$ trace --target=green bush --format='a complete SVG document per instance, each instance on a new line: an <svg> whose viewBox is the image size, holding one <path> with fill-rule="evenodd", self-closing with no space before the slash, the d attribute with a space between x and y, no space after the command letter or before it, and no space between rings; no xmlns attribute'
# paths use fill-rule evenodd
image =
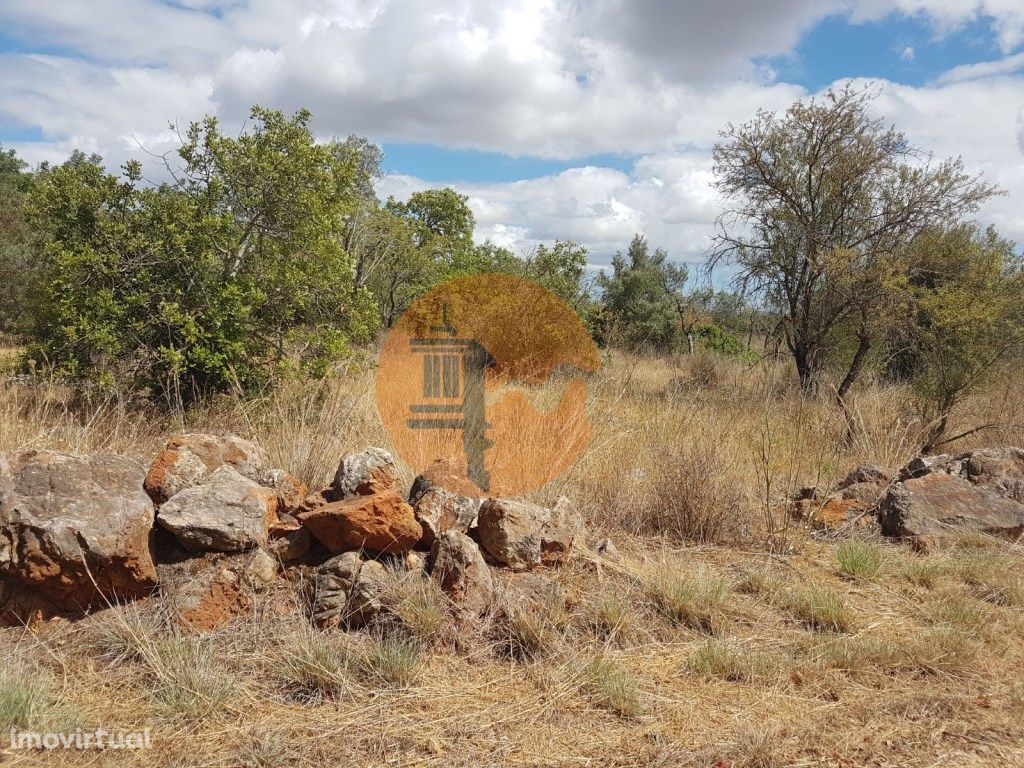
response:
<svg viewBox="0 0 1024 768"><path fill-rule="evenodd" d="M55 373L152 390L181 405L204 393L253 389L290 367L318 374L347 352L350 342L370 339L378 318L369 290L355 287L353 260L341 244L346 214L358 203L359 164L337 144L316 144L305 110L288 119L281 112L254 108L248 128L238 136L225 135L214 117L191 125L185 134L174 182L151 187L143 182L139 163L129 162L121 178L106 173L98 158L77 153L62 165L39 171L26 205L35 232L39 279L33 310L31 357L54 368Z"/></svg>

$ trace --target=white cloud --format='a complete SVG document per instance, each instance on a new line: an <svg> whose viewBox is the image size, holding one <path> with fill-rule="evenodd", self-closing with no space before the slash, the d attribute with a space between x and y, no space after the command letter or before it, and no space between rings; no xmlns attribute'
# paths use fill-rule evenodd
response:
<svg viewBox="0 0 1024 768"><path fill-rule="evenodd" d="M905 61L913 61L916 57L916 51L914 47L907 45L902 48L899 53L900 58Z"/></svg>
<svg viewBox="0 0 1024 768"><path fill-rule="evenodd" d="M459 185L470 197L483 236L522 249L557 238L581 240L601 263L639 230L683 260L699 260L708 241L716 210L709 151L725 122L747 120L758 108L781 109L806 91L781 81L756 58L789 53L805 31L830 13L852 12L854 20L881 19L892 13L924 14L943 35L984 14L993 17L1005 58L952 70L925 88L888 85L878 107L918 144L944 155L960 155L1014 193L986 208L985 216L1024 241L1024 221L1012 201L1024 193L1024 117L1024 77L1014 75L1024 62L1012 49L1024 39L1024 4L1018 0L673 0L357 0L186 0L173 5L155 0L9 1L0 5L4 33L50 53L0 55L0 120L40 129L44 140L15 145L31 161L62 158L73 147L104 153L112 167L138 152L137 142L158 153L174 146L165 125L215 112L231 126L242 119L252 103L314 110L316 131L324 137L358 131L377 141L417 142L561 159L612 151L640 157L630 172L584 166L546 177L507 183ZM384 181L382 189L401 198L425 182L396 175Z"/></svg>
<svg viewBox="0 0 1024 768"><path fill-rule="evenodd" d="M996 60L958 66L946 72L938 79L938 83L952 83L1014 73L1024 69L1024 53L1019 53Z"/></svg>

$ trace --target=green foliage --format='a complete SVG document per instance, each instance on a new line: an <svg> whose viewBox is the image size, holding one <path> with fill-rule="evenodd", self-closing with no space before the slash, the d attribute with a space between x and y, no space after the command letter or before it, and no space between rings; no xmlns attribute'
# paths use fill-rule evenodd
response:
<svg viewBox="0 0 1024 768"><path fill-rule="evenodd" d="M733 333L714 323L698 323L693 330L693 334L699 344L710 351L729 357L733 357L748 361L757 361L757 355L751 350Z"/></svg>
<svg viewBox="0 0 1024 768"><path fill-rule="evenodd" d="M930 427L925 451L940 446L955 407L971 392L986 384L1004 361L1017 358L1024 347L1024 264L1013 243L1003 239L991 228L981 232L974 224L926 231L915 242L908 255L906 271L892 287L900 298L902 324L893 335L895 371L911 378L921 414Z"/></svg>
<svg viewBox="0 0 1024 768"><path fill-rule="evenodd" d="M28 241L30 232L24 210L24 199L32 183L32 175L26 172L24 162L18 158L13 150L4 150L0 146L0 285L4 286L0 294L0 333L18 333L24 331L27 312L27 290L30 282L25 278L34 270Z"/></svg>
<svg viewBox="0 0 1024 768"><path fill-rule="evenodd" d="M683 337L681 318L681 291L686 279L686 268L668 262L668 255L662 248L651 252L646 239L640 235L635 235L624 258L620 253L612 259L612 275L602 274L597 280L603 294L603 319L602 336L605 343L636 349L648 349L660 352L667 352L678 348Z"/></svg>
<svg viewBox="0 0 1024 768"><path fill-rule="evenodd" d="M138 163L127 164L122 179L105 173L98 157L77 156L40 174L28 206L39 234L38 253L44 275L41 295L34 309L34 355L53 364L58 373L151 388L178 405L206 392L259 387L283 370L300 368L319 375L348 351L349 342L367 340L377 324L370 293L354 285L353 261L342 245L343 220L357 204L359 171L353 153L316 143L308 127L309 113L302 111L292 117L256 107L249 127L237 137L225 135L214 117L190 125L178 153L183 166L169 185L144 186Z"/></svg>

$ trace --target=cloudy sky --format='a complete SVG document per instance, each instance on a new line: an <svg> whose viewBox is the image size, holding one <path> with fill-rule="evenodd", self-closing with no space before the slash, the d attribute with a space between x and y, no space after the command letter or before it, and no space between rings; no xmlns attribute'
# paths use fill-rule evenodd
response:
<svg viewBox="0 0 1024 768"><path fill-rule="evenodd" d="M578 240L590 247L592 263L603 264L638 231L682 261L700 262L717 209L710 166L711 149L723 124L747 120L759 106L774 110L850 77L875 82L884 90L877 107L920 145L942 155L958 155L1011 193L987 206L982 217L1024 243L1024 0L396 0L3 0L0 9L0 140L31 162L62 159L73 147L101 153L112 169L144 149L158 154L174 146L166 124L212 113L237 126L253 104L314 111L314 129L324 138L357 132L384 146L388 174L379 191L401 197L419 188L449 184L469 195L480 235L522 251L557 238Z"/></svg>

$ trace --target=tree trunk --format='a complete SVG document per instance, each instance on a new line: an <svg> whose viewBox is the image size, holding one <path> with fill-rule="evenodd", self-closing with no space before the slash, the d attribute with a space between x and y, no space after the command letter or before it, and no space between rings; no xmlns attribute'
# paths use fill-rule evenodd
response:
<svg viewBox="0 0 1024 768"><path fill-rule="evenodd" d="M837 389L836 398L837 404L843 414L847 426L846 441L848 445L852 443L855 435L855 423L847 402L847 394L860 376L872 345L870 336L864 328L858 332L858 347L851 361L850 366L844 378Z"/></svg>
<svg viewBox="0 0 1024 768"><path fill-rule="evenodd" d="M814 370L811 361L811 356L806 348L801 346L797 346L793 353L795 363L799 379L802 392L806 395L811 395L815 392L814 381Z"/></svg>

